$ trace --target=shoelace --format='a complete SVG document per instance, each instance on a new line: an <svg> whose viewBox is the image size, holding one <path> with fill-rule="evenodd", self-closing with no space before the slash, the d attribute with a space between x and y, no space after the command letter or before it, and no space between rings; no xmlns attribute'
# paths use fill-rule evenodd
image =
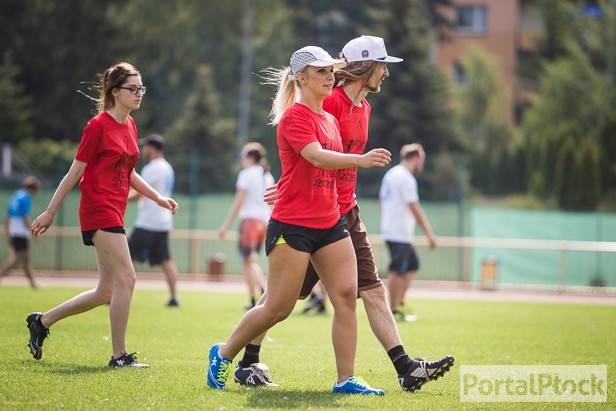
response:
<svg viewBox="0 0 616 411"><path fill-rule="evenodd" d="M357 376L353 376L349 378L349 382L353 384L357 385L363 388L371 388L367 382L362 379L362 377Z"/></svg>
<svg viewBox="0 0 616 411"><path fill-rule="evenodd" d="M223 361L221 361L220 367L216 376L216 380L221 383L225 383L231 370L231 363Z"/></svg>

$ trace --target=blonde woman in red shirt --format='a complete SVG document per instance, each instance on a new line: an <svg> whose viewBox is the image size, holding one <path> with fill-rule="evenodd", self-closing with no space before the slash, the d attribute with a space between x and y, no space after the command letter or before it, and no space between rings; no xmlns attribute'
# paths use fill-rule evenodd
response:
<svg viewBox="0 0 616 411"><path fill-rule="evenodd" d="M30 228L35 238L49 229L61 204L75 184L79 182L80 191L79 218L84 245L95 247L99 277L97 288L84 292L44 313L34 312L27 316L26 322L30 333L29 348L34 358L38 360L42 357L43 342L49 335L49 327L67 317L87 311L109 302L112 344L112 353L109 366L126 367L148 367L137 361L135 355L126 352L125 337L133 291L136 279L124 229L124 216L130 187L176 214L179 205L172 199L162 196L144 181L134 169L139 157L137 130L133 119L130 115L131 111L139 109L145 91L139 71L131 64L122 62L109 68L100 77L98 107L99 114L89 121L83 132L82 139L70 169L59 185L45 212L35 219Z"/></svg>
<svg viewBox="0 0 616 411"><path fill-rule="evenodd" d="M376 149L364 154L344 154L337 120L323 109L323 100L331 94L334 82L334 70L345 65L343 61L333 59L323 48L308 46L295 52L291 58L289 68L271 73L278 87L271 114L272 123L277 125L277 140L282 168L282 175L278 184L278 198L273 208L266 236L266 251L268 262L267 298L263 305L256 306L243 317L226 343L216 344L210 348L207 384L214 389L224 389L234 357L252 340L289 316L294 307L310 260L317 268L334 308L333 329L332 334L338 377L332 390L336 393L384 395L382 390L372 388L364 381L354 375L354 366L357 338L356 296L357 292L356 260L352 244L339 208L336 191L336 169L351 167L383 167L389 163L391 154L385 149Z"/></svg>

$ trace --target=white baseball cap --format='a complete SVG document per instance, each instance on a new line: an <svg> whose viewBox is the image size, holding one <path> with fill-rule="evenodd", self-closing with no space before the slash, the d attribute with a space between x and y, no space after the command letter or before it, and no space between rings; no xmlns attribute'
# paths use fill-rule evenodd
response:
<svg viewBox="0 0 616 411"><path fill-rule="evenodd" d="M294 52L290 60L290 64L292 72L288 79L296 80L296 75L307 66L322 67L334 66L336 68L341 68L345 66L346 61L332 58L325 50L320 47L314 46L306 46Z"/></svg>
<svg viewBox="0 0 616 411"><path fill-rule="evenodd" d="M347 62L366 61L378 61L390 63L395 63L403 61L403 59L391 56L388 55L385 46L384 41L381 37L363 35L350 41L342 48L342 53Z"/></svg>

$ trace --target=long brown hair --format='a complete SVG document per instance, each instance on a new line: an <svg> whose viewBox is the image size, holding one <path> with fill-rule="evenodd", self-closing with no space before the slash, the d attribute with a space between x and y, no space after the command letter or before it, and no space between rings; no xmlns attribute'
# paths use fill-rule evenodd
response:
<svg viewBox="0 0 616 411"><path fill-rule="evenodd" d="M100 93L97 102L97 109L99 114L110 109L115 105L115 101L112 90L123 85L127 77L134 76L140 76L138 69L131 64L126 62L121 62L110 67L99 75L99 82L97 89Z"/></svg>

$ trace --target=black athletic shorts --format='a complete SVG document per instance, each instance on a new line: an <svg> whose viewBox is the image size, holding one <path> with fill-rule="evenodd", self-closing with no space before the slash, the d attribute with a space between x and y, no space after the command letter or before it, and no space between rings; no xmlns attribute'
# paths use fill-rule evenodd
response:
<svg viewBox="0 0 616 411"><path fill-rule="evenodd" d="M341 217L337 224L328 229L314 229L283 223L273 219L269 221L266 233L266 255L270 254L274 247L278 244L286 243L291 247L296 250L312 254L319 250L319 249L349 236L349 233L346 228L346 223L344 217Z"/></svg>
<svg viewBox="0 0 616 411"><path fill-rule="evenodd" d="M383 286L383 284L379 277L372 248L368 238L366 228L359 215L359 206L357 205L344 215L349 233L352 241L356 256L357 261L358 279L358 299L360 292ZM312 290L319 280L318 274L310 262L299 298L304 299L311 294Z"/></svg>
<svg viewBox="0 0 616 411"><path fill-rule="evenodd" d="M410 272L416 272L419 268L419 260L414 248L411 243L401 243L386 241L387 246L390 252L391 260L389 267L389 271L404 275Z"/></svg>
<svg viewBox="0 0 616 411"><path fill-rule="evenodd" d="M11 237L11 242L13 247L15 251L23 251L28 250L29 246L29 242L28 238L22 237Z"/></svg>
<svg viewBox="0 0 616 411"><path fill-rule="evenodd" d="M94 246L93 239L94 234L98 230L94 229L96 230L83 231L82 233L82 237L84 245L89 246ZM125 234L125 230L124 227L118 226L113 226L115 227L101 228L100 230L108 232L116 233Z"/></svg>
<svg viewBox="0 0 616 411"><path fill-rule="evenodd" d="M165 261L170 260L170 255L168 245L168 232L160 232L152 231L140 228L135 228L128 241L129 248L132 259L140 262L149 261L152 266L160 264Z"/></svg>

